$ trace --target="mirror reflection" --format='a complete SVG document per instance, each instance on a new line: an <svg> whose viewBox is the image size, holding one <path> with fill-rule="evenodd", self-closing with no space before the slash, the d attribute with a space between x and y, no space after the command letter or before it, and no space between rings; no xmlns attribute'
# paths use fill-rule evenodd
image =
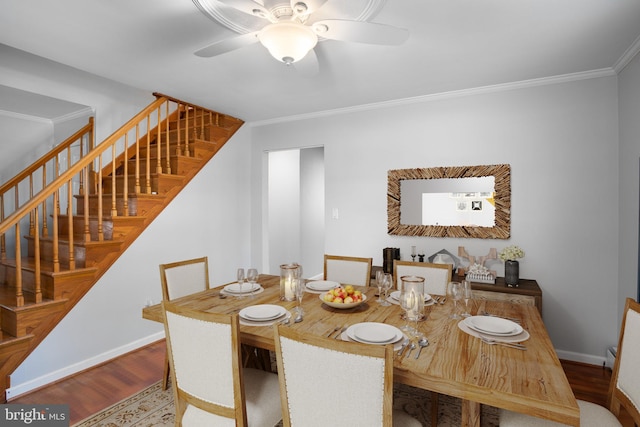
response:
<svg viewBox="0 0 640 427"><path fill-rule="evenodd" d="M400 220L402 224L426 225L461 226L476 226L493 227L495 223L494 176L481 177L403 180L401 182L401 191L402 199Z"/></svg>

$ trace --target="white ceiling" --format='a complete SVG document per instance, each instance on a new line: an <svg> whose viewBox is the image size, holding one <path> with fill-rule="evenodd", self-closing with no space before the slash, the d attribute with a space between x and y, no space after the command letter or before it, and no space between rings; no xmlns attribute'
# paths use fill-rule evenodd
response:
<svg viewBox="0 0 640 427"><path fill-rule="evenodd" d="M318 75L309 78L273 59L259 43L212 58L199 58L192 53L216 40L235 35L232 31L204 16L190 0L0 0L0 39L1 43L89 72L145 90L162 93L235 116L247 121L263 121L330 110L535 79L608 70L619 70L640 48L640 0L390 0L371 21L405 28L410 31L409 40L400 46L388 47L324 40L315 48L321 67ZM347 6L348 0L329 0L326 6Z"/></svg>

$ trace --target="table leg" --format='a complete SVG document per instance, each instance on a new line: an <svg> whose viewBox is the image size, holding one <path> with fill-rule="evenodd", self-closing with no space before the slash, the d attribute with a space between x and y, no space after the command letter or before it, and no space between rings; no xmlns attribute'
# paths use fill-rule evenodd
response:
<svg viewBox="0 0 640 427"><path fill-rule="evenodd" d="M461 423L462 427L480 427L480 403L467 400L462 400L462 409L461 413L462 417Z"/></svg>

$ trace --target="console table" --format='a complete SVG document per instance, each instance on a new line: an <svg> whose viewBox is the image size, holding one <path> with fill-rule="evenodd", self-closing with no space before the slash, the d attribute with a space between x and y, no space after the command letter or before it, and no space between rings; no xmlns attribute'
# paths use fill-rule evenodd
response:
<svg viewBox="0 0 640 427"><path fill-rule="evenodd" d="M498 300L524 304L535 305L542 316L542 291L535 280L524 279L520 279L517 286L508 286L505 282L503 277L497 277L495 284L491 284L471 282L474 298L490 300ZM453 275L453 281L460 281L464 280L464 276Z"/></svg>

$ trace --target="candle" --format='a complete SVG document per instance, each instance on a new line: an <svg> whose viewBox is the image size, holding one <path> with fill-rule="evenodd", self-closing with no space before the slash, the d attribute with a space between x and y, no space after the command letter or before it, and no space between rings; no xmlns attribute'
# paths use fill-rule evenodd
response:
<svg viewBox="0 0 640 427"><path fill-rule="evenodd" d="M294 279L292 277L288 277L286 278L285 279L285 285L284 283L285 291L285 299L288 300L293 300L295 299L294 295L295 289L294 290L295 283Z"/></svg>

